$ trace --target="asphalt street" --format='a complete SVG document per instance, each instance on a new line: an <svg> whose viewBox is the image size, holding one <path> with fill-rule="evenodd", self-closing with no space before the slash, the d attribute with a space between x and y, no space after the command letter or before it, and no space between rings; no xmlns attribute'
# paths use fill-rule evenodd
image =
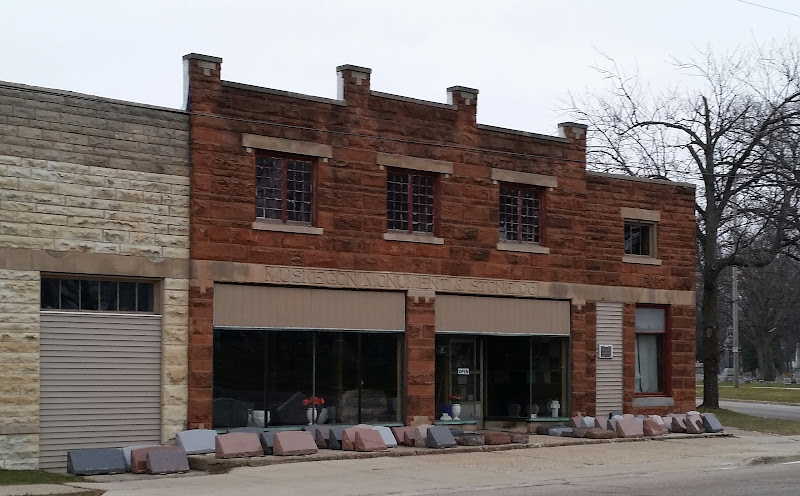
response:
<svg viewBox="0 0 800 496"><path fill-rule="evenodd" d="M660 496L692 495L705 496L747 496L758 495L781 496L797 496L800 492L800 463L783 464L736 468L728 467L703 470L692 470L676 473L655 472L649 473L606 476L577 477L544 481L515 487L485 488L467 491L418 493L433 496L476 496L480 495L499 496L519 496L540 495L563 496L571 495Z"/></svg>
<svg viewBox="0 0 800 496"><path fill-rule="evenodd" d="M720 400L720 407L726 409L745 414L759 417L800 421L800 406L769 403L757 403ZM800 494L799 488L797 494Z"/></svg>

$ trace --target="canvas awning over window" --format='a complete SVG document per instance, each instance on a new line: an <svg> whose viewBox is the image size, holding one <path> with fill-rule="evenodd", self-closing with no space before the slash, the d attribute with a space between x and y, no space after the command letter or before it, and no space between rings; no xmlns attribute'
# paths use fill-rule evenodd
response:
<svg viewBox="0 0 800 496"><path fill-rule="evenodd" d="M484 297L437 294L435 302L436 322L436 332L490 333L494 334L563 335L568 336L570 332L570 301L537 299Z"/></svg>
<svg viewBox="0 0 800 496"><path fill-rule="evenodd" d="M403 332L405 328L405 293L397 292L340 290L311 288L296 288L250 285L216 284L214 288L214 327L221 327L290 329L381 330Z"/></svg>

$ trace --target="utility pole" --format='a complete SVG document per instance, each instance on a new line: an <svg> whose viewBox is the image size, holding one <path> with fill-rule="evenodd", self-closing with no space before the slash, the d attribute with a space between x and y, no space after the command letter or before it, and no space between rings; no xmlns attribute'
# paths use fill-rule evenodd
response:
<svg viewBox="0 0 800 496"><path fill-rule="evenodd" d="M734 371L733 384L734 388L739 388L739 369L740 365L739 358L739 349L738 316L738 302L739 298L738 289L738 280L737 282L738 270L734 265L732 268L732 323L733 345L733 350Z"/></svg>

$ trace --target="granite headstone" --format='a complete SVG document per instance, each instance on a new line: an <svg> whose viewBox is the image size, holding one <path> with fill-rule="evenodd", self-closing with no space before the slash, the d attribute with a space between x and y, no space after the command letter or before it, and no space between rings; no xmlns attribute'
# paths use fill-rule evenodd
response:
<svg viewBox="0 0 800 496"><path fill-rule="evenodd" d="M215 453L215 441L217 434L216 430L204 429L196 429L192 430L184 431L176 433L176 445L182 448L189 455L211 453Z"/></svg>
<svg viewBox="0 0 800 496"><path fill-rule="evenodd" d="M76 475L93 475L125 473L127 469L124 456L122 450L118 448L88 448L90 449L70 450L67 453L67 469L68 473Z"/></svg>

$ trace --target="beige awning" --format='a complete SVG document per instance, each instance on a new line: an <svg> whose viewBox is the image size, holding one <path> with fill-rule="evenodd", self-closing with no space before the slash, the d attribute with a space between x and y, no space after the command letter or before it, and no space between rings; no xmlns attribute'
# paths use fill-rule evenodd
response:
<svg viewBox="0 0 800 496"><path fill-rule="evenodd" d="M536 299L481 297L437 294L435 302L436 332L450 332L510 334L569 335L571 317L569 301Z"/></svg>
<svg viewBox="0 0 800 496"><path fill-rule="evenodd" d="M214 288L214 327L325 329L405 331L405 295L400 292L362 291L248 285L216 284Z"/></svg>

